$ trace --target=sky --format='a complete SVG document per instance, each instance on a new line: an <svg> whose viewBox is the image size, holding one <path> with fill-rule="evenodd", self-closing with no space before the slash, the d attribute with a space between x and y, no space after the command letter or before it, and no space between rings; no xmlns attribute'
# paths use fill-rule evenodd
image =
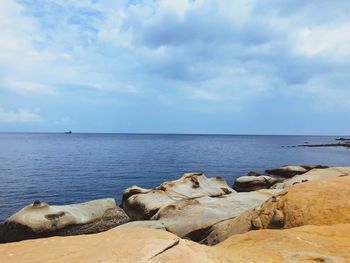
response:
<svg viewBox="0 0 350 263"><path fill-rule="evenodd" d="M282 134L350 135L350 1L346 0L219 0L0 0L0 131L39 132L62 132L68 130L75 132L167 133Z"/></svg>

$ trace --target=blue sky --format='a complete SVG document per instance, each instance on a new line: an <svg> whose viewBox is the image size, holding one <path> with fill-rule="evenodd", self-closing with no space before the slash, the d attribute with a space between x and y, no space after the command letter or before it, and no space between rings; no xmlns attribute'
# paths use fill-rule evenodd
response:
<svg viewBox="0 0 350 263"><path fill-rule="evenodd" d="M55 131L175 133L289 134L350 134L350 1L302 0L240 0L159 0L129 1L119 0L0 0L0 131Z"/></svg>

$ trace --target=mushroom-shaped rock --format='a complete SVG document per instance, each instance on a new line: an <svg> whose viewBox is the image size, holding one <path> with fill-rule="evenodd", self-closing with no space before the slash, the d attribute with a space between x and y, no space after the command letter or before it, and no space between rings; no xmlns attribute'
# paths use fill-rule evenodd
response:
<svg viewBox="0 0 350 263"><path fill-rule="evenodd" d="M31 238L56 235L72 235L94 233L104 231L129 221L128 217L121 208L117 207L114 199L110 198L106 198L77 204L57 206L38 201L25 207L13 215L0 225L0 243L15 241Z"/></svg>
<svg viewBox="0 0 350 263"><path fill-rule="evenodd" d="M208 231L208 236L201 242L212 245L222 241L233 235L243 233L251 230L273 228L273 229L290 228L306 225L318 225L349 224L350 222L350 189L350 176L331 178L297 184L269 198L265 203L251 210L245 212L235 218L226 220L213 225Z"/></svg>
<svg viewBox="0 0 350 263"><path fill-rule="evenodd" d="M139 220L145 220L149 219L156 214L161 207L177 202L188 199L192 199L202 197L217 197L229 194L236 191L229 187L224 179L219 177L207 178L203 173L186 173L178 180L162 183L160 186L153 189L144 189L136 186L126 189L123 193L122 206L125 211L132 219Z"/></svg>

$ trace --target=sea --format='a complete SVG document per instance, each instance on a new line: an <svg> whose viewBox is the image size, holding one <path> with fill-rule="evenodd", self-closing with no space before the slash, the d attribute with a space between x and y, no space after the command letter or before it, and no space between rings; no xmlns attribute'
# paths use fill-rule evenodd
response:
<svg viewBox="0 0 350 263"><path fill-rule="evenodd" d="M312 148L306 147L283 147L309 143L331 143L338 137L320 136L205 135L165 134L108 134L74 133L70 134L58 133L0 133L0 223L20 209L36 200L44 201L50 204L72 204L102 198L113 197L120 203L123 190L130 186L135 185L145 188L155 187L165 181L177 179L185 172L201 171L210 177L221 176L232 186L234 179L251 171L262 172L266 169L288 164L295 165L303 164L308 165L318 164L343 166L350 165L350 150L339 147Z"/></svg>

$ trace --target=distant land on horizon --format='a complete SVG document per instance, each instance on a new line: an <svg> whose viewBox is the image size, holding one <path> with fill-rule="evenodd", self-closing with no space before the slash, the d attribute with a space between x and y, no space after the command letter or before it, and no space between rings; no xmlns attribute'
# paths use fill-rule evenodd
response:
<svg viewBox="0 0 350 263"><path fill-rule="evenodd" d="M101 132L79 131L75 132L73 131L70 133L66 133L66 131L0 131L0 134L12 134L10 133L19 134L64 134L68 135L75 134L82 134L80 135L88 134L99 134L103 135L104 134L108 135L109 134L114 135L112 134L119 135L183 135L204 136L313 136L318 137L316 136L325 137L350 137L350 135L340 134L255 134L249 133L245 134L235 133L184 133L162 132Z"/></svg>

